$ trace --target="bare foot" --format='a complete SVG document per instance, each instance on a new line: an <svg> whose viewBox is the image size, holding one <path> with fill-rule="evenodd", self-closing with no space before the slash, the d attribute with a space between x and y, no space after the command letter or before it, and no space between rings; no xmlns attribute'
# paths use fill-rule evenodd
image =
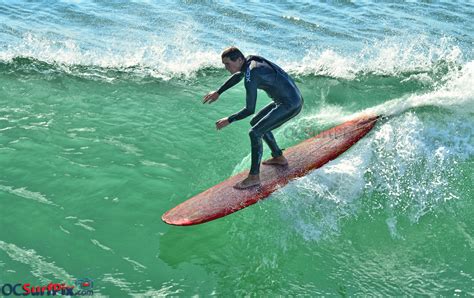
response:
<svg viewBox="0 0 474 298"><path fill-rule="evenodd" d="M274 157L269 159L262 162L262 164L267 165L280 165L284 166L288 165L288 162L286 158L282 155L278 157Z"/></svg>
<svg viewBox="0 0 474 298"><path fill-rule="evenodd" d="M249 174L247 178L240 182L234 185L233 187L237 189L245 189L254 186L259 185L260 183L259 175L253 175Z"/></svg>

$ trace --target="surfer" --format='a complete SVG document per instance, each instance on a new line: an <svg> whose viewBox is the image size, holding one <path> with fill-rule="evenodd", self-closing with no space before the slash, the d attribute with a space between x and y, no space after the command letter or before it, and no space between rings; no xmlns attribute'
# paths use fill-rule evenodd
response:
<svg viewBox="0 0 474 298"><path fill-rule="evenodd" d="M246 105L242 110L228 117L220 119L216 122L216 128L220 130L235 121L243 119L255 113L257 94L257 89L263 89L273 101L266 106L254 116L250 122L251 126L249 133L251 144L251 167L248 177L234 186L234 188L243 189L260 184L259 170L263 150L262 137L271 150L272 157L262 163L268 165L287 165L288 163L277 143L271 131L277 128L295 116L302 110L303 98L293 79L280 67L264 58L259 56L251 56L245 57L237 47L230 47L223 51L221 58L225 68L233 75L216 91L212 91L204 97L203 103L211 103L217 100L221 94L238 83L245 77Z"/></svg>

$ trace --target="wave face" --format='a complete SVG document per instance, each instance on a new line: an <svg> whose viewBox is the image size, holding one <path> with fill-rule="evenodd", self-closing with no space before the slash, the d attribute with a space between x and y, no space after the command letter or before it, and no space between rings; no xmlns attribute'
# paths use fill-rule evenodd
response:
<svg viewBox="0 0 474 298"><path fill-rule="evenodd" d="M17 1L0 4L0 269L4 283L29 282L36 285L59 281L72 285L77 278L94 279L94 293L111 296L136 295L155 296L230 295L408 295L473 295L474 209L472 205L474 102L474 63L472 19L473 4L427 3L394 4L226 3L153 1L108 3L66 0L50 4ZM201 105L202 96L217 88L229 77L220 60L220 52L229 45L236 45L247 54L259 54L277 63L293 76L306 101L300 115L274 132L281 147L287 148L339 123L368 113L384 115L371 132L338 159L277 191L268 199L225 218L197 227L174 228L161 223L160 215L186 199L249 167L248 118L216 133L214 121L240 110L245 102L243 84L226 91L214 105ZM261 108L271 100L260 92L256 108ZM270 155L264 147L264 159Z"/></svg>

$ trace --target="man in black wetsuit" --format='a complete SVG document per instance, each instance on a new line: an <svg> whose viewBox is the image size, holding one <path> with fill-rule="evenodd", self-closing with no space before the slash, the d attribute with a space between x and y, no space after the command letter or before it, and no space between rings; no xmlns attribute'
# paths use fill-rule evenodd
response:
<svg viewBox="0 0 474 298"><path fill-rule="evenodd" d="M257 88L265 91L273 101L254 116L250 122L252 126L249 132L251 143L251 167L248 177L234 186L238 189L243 189L260 184L259 171L263 148L262 137L272 151L272 158L262 163L269 165L287 165L288 163L281 150L278 146L271 131L277 128L295 116L302 110L303 98L295 83L289 75L277 65L262 57L256 56L249 56L245 58L241 51L234 46L225 50L221 56L225 68L233 75L216 91L212 91L204 97L203 103L211 103L217 100L222 93L237 84L245 77L246 99L246 106L240 111L230 116L217 121L215 126L218 130L235 121L243 119L255 112L257 95Z"/></svg>

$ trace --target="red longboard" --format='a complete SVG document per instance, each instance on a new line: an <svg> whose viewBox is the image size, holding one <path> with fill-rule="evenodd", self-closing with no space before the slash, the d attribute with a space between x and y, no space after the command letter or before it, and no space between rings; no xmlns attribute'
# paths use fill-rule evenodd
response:
<svg viewBox="0 0 474 298"><path fill-rule="evenodd" d="M292 147L285 150L284 154L288 161L288 166L274 166L262 165L260 171L261 185L242 190L233 189L233 185L247 177L248 171L242 172L203 192L191 198L165 213L162 217L163 222L173 225L194 225L210 221L230 214L255 203L267 197L277 189L282 187L293 179L307 175L310 171L320 167L339 156L369 132L374 126L379 116L368 116L349 121L325 131Z"/></svg>

